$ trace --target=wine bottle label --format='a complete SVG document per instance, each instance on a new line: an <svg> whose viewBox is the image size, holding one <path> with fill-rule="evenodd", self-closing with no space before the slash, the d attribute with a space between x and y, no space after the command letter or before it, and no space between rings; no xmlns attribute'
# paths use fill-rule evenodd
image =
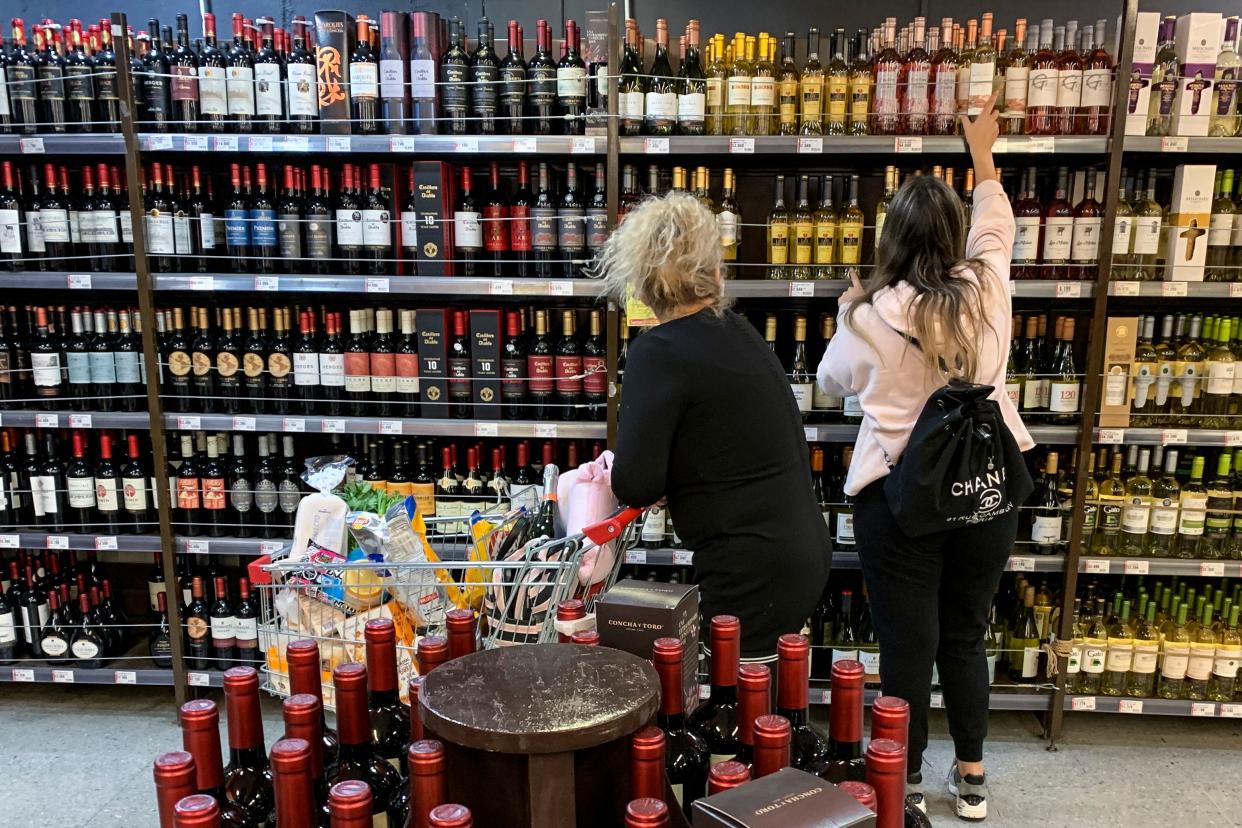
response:
<svg viewBox="0 0 1242 828"><path fill-rule="evenodd" d="M64 100L66 96L64 73L61 67L57 65L40 65L37 71L38 80L37 85L39 96L43 101Z"/></svg>
<svg viewBox="0 0 1242 828"><path fill-rule="evenodd" d="M21 219L19 211L15 209L0 209L0 253L22 254Z"/></svg>
<svg viewBox="0 0 1242 828"><path fill-rule="evenodd" d="M1210 677L1215 657L1215 645L1209 643L1191 642L1188 663L1186 669L1186 677L1194 681L1207 681Z"/></svg>
<svg viewBox="0 0 1242 828"><path fill-rule="evenodd" d="M1034 263L1038 257L1038 247L1041 219L1037 216L1022 216L1015 219L1016 229L1012 257L1012 261Z"/></svg>
<svg viewBox="0 0 1242 828"><path fill-rule="evenodd" d="M277 233L275 215L275 211L271 209L251 209L249 213L253 246L263 249L255 253L266 256L270 256L277 246Z"/></svg>
<svg viewBox="0 0 1242 828"><path fill-rule="evenodd" d="M336 221L336 233L338 246L347 247L358 247L364 244L364 233L361 210L353 209L339 209L335 211Z"/></svg>
<svg viewBox="0 0 1242 828"><path fill-rule="evenodd" d="M1204 390L1207 394L1228 396L1232 393L1236 376L1236 364L1232 361L1220 361L1210 360L1205 362L1206 378L1204 384Z"/></svg>
<svg viewBox="0 0 1242 828"><path fill-rule="evenodd" d="M727 78L726 85L727 107L739 106L746 107L751 106L752 80L749 76L732 76Z"/></svg>
<svg viewBox="0 0 1242 828"><path fill-rule="evenodd" d="M1154 502L1151 510L1150 521L1150 533L1169 537L1176 533L1178 525L1178 508L1176 502L1166 498L1162 500Z"/></svg>
<svg viewBox="0 0 1242 828"><path fill-rule="evenodd" d="M279 63L259 63L254 66L254 75L256 95L256 114L260 116L273 116L280 118L283 114L281 67Z"/></svg>
<svg viewBox="0 0 1242 828"><path fill-rule="evenodd" d="M42 253L46 252L42 223L41 214L39 210L31 210L26 213L27 231L27 245L32 253Z"/></svg>
<svg viewBox="0 0 1242 828"><path fill-rule="evenodd" d="M33 381L37 388L57 389L61 383L60 357L58 353L49 353L31 352L30 357Z"/></svg>
<svg viewBox="0 0 1242 828"><path fill-rule="evenodd" d="M390 394L396 392L395 361L395 355L390 353L370 353L369 366L371 378L371 392L378 394Z"/></svg>
<svg viewBox="0 0 1242 828"><path fill-rule="evenodd" d="M203 508L214 511L223 510L226 504L225 483L223 478L205 478L201 478L201 493Z"/></svg>
<svg viewBox="0 0 1242 828"><path fill-rule="evenodd" d="M279 505L279 493L275 482L268 480L261 480L256 484L254 496L254 504L261 513L268 514L274 513Z"/></svg>
<svg viewBox="0 0 1242 828"><path fill-rule="evenodd" d="M1159 249L1162 225L1162 220L1160 216L1152 217L1136 217L1134 223L1134 247L1133 252L1137 255L1156 255Z"/></svg>
<svg viewBox="0 0 1242 828"><path fill-rule="evenodd" d="M1072 246L1074 219L1070 217L1051 217L1046 219L1045 234L1043 249L1043 261L1048 262L1064 262L1070 259Z"/></svg>
<svg viewBox="0 0 1242 828"><path fill-rule="evenodd" d="M672 121L676 119L678 106L676 93L671 92L647 92L645 98L645 119L649 126Z"/></svg>
<svg viewBox="0 0 1242 828"><path fill-rule="evenodd" d="M1183 642L1172 642L1165 640L1161 674L1165 679L1180 680L1185 678L1189 664L1190 651L1189 645Z"/></svg>
<svg viewBox="0 0 1242 828"><path fill-rule="evenodd" d="M769 259L769 264L782 265L787 264L789 260L789 225L783 222L768 224Z"/></svg>
<svg viewBox="0 0 1242 828"><path fill-rule="evenodd" d="M557 223L557 212L554 208L542 207L534 207L529 210L533 223L532 246L534 250L546 253L550 253L556 251L558 238Z"/></svg>
<svg viewBox="0 0 1242 828"><path fill-rule="evenodd" d="M471 105L475 114L484 115L490 115L495 113L497 107L499 72L497 67L485 65L474 65L470 71L471 84L470 93Z"/></svg>
<svg viewBox="0 0 1242 828"><path fill-rule="evenodd" d="M863 226L849 221L840 225L841 247L841 263L847 265L856 265L860 263L861 255Z"/></svg>
<svg viewBox="0 0 1242 828"><path fill-rule="evenodd" d="M251 224L249 211L242 209L236 209L226 208L224 215L225 229L225 237L227 245L231 247L238 247L249 246L251 239Z"/></svg>
<svg viewBox="0 0 1242 828"><path fill-rule="evenodd" d="M529 252L533 247L533 230L531 220L531 209L525 205L514 205L510 210L509 230L510 236L509 243L511 251L518 252Z"/></svg>
<svg viewBox="0 0 1242 828"><path fill-rule="evenodd" d="M116 480L109 478L94 478L94 486L95 504L101 512L119 512L119 501Z"/></svg>
<svg viewBox="0 0 1242 828"><path fill-rule="evenodd" d="M1027 101L1029 77L1030 72L1029 67L1011 67L1007 68L1005 73L1004 100L1003 108L1005 116L1014 118L1024 117L1027 107Z"/></svg>
<svg viewBox="0 0 1242 828"><path fill-rule="evenodd" d="M67 486L69 506L73 508L91 508L95 506L95 488L93 478L68 478L66 482Z"/></svg>
<svg viewBox="0 0 1242 828"><path fill-rule="evenodd" d="M727 210L723 210L716 215L717 227L720 233L722 246L731 246L737 244L738 238L738 230L740 222L738 214Z"/></svg>
<svg viewBox="0 0 1242 828"><path fill-rule="evenodd" d="M1107 648L1102 644L1088 642L1083 645L1082 656L1082 672L1095 675L1102 674L1105 669L1106 656Z"/></svg>
<svg viewBox="0 0 1242 828"><path fill-rule="evenodd" d="M351 99L376 99L379 95L379 68L377 64L368 62L349 63L349 92Z"/></svg>
<svg viewBox="0 0 1242 828"><path fill-rule="evenodd" d="M556 67L556 93L559 98L586 98L586 76L587 72L585 67L571 66Z"/></svg>
<svg viewBox="0 0 1242 828"><path fill-rule="evenodd" d="M0 66L0 117L11 116L11 110L8 91L8 83L5 69Z"/></svg>
<svg viewBox="0 0 1242 828"><path fill-rule="evenodd" d="M1080 382L1049 381L1048 386L1049 391L1047 405L1051 412L1070 413L1078 411L1081 386Z"/></svg>
<svg viewBox="0 0 1242 828"><path fill-rule="evenodd" d="M288 261L293 262L301 259L301 246L300 217L295 214L281 214L278 218L276 226L281 257Z"/></svg>
<svg viewBox="0 0 1242 828"><path fill-rule="evenodd" d="M319 353L319 371L321 385L335 387L345 387L345 358L343 354Z"/></svg>
<svg viewBox="0 0 1242 828"><path fill-rule="evenodd" d="M240 618L234 617L232 627L236 641L238 646L257 646L258 634L257 619L253 618Z"/></svg>
<svg viewBox="0 0 1242 828"><path fill-rule="evenodd" d="M301 387L319 385L319 362L318 355L313 353L294 353L293 358L294 385Z"/></svg>
<svg viewBox="0 0 1242 828"><path fill-rule="evenodd" d="M183 214L176 214L173 219L174 250L178 255L188 255L194 252L192 244L192 230L190 217Z"/></svg>
<svg viewBox="0 0 1242 828"><path fill-rule="evenodd" d="M1133 645L1127 640L1110 639L1108 644L1105 669L1110 672L1130 672L1133 660Z"/></svg>
<svg viewBox="0 0 1242 828"><path fill-rule="evenodd" d="M472 211L454 211L454 238L456 246L461 249L479 250L483 245L482 238L481 213Z"/></svg>
<svg viewBox="0 0 1242 828"><path fill-rule="evenodd" d="M661 506L652 506L647 511L641 533L641 540L646 543L662 544L667 530L667 511Z"/></svg>
<svg viewBox="0 0 1242 828"><path fill-rule="evenodd" d="M1112 252L1114 256L1127 255L1130 251L1133 233L1134 220L1132 216L1118 216L1115 221Z"/></svg>
<svg viewBox="0 0 1242 828"><path fill-rule="evenodd" d="M1240 660L1242 660L1242 648L1220 646L1216 650L1212 671L1213 675L1225 679L1233 680L1237 677Z"/></svg>
<svg viewBox="0 0 1242 828"><path fill-rule="evenodd" d="M924 64L907 69L906 88L903 100L903 105L907 114L918 116L927 114L929 107L928 91L930 70L929 65ZM989 84L988 96L991 93Z"/></svg>
<svg viewBox="0 0 1242 828"><path fill-rule="evenodd" d="M1072 675L1078 674L1081 670L1082 664L1082 648L1080 644L1074 644L1071 648L1067 661L1067 674Z"/></svg>
<svg viewBox="0 0 1242 828"><path fill-rule="evenodd" d="M415 99L435 99L436 65L435 60L414 58L409 61L410 73L410 89L411 97Z"/></svg>
<svg viewBox="0 0 1242 828"><path fill-rule="evenodd" d="M854 517L853 512L846 512L842 511L837 513L836 520L836 535L835 540L840 545L854 545L855 541L854 530Z"/></svg>
<svg viewBox="0 0 1242 828"><path fill-rule="evenodd" d="M281 511L287 515L292 515L296 512L301 499L301 493L296 483L288 480L282 480L278 487L278 500Z"/></svg>
<svg viewBox="0 0 1242 828"><path fill-rule="evenodd" d="M577 394L583 391L583 365L581 356L559 356L554 357L554 368L556 376L555 385L556 391L561 394Z"/></svg>
<svg viewBox="0 0 1242 828"><path fill-rule="evenodd" d="M860 650L858 651L858 660L863 666L865 675L879 675L880 669L880 653L876 650Z"/></svg>
<svg viewBox="0 0 1242 828"><path fill-rule="evenodd" d="M1081 82L1081 106L1106 108L1110 105L1112 86L1112 70L1107 68L1091 68L1083 70Z"/></svg>
<svg viewBox="0 0 1242 828"><path fill-rule="evenodd" d="M89 357L91 381L96 384L112 385L117 381L115 370L115 361L113 352L92 352Z"/></svg>
<svg viewBox="0 0 1242 828"><path fill-rule="evenodd" d="M371 389L369 369L370 365L368 353L349 353L344 355L344 386L346 391L353 393L367 393Z"/></svg>
<svg viewBox="0 0 1242 828"><path fill-rule="evenodd" d="M396 390L399 395L417 396L419 392L418 354L395 354L394 367L396 375Z"/></svg>
<svg viewBox="0 0 1242 828"><path fill-rule="evenodd" d="M199 101L199 95L197 73L197 68L193 66L173 65L171 69L172 76L171 81L171 97L173 101Z"/></svg>
<svg viewBox="0 0 1242 828"><path fill-rule="evenodd" d="M290 117L316 117L318 113L318 105L315 69L313 65L289 63L286 67L286 73L288 113Z"/></svg>
<svg viewBox="0 0 1242 828"><path fill-rule="evenodd" d="M751 84L751 107L774 107L776 103L776 85L773 77L758 76L753 78Z"/></svg>
<svg viewBox="0 0 1242 828"><path fill-rule="evenodd" d="M417 214L411 211L407 211L402 213L400 217L401 229L402 247L409 251L411 256L417 257L419 244L418 241L418 225Z"/></svg>
<svg viewBox="0 0 1242 828"><path fill-rule="evenodd" d="M200 244L204 251L214 250L216 245L216 236L215 217L210 213L202 213L197 218Z"/></svg>
<svg viewBox="0 0 1242 828"><path fill-rule="evenodd" d="M123 500L126 511L133 513L145 512L148 507L146 484L144 478L123 478L122 482Z"/></svg>
<svg viewBox="0 0 1242 828"><path fill-rule="evenodd" d="M441 67L443 74L440 97L443 110L448 113L457 113L464 114L468 109L467 74L467 67L460 65L446 65ZM426 97L434 97L434 92Z"/></svg>
<svg viewBox="0 0 1242 828"><path fill-rule="evenodd" d="M234 620L232 616L225 616L219 617L213 615L210 619L210 626L211 638L216 645L231 646L234 638Z"/></svg>
<svg viewBox="0 0 1242 828"><path fill-rule="evenodd" d="M804 413L808 413L812 407L812 389L813 383L809 382L798 382L791 383L790 387L799 412Z"/></svg>
<svg viewBox="0 0 1242 828"><path fill-rule="evenodd" d="M1057 101L1059 74L1055 68L1047 67L1038 67L1030 70L1027 94L1027 107L1051 107L1056 105Z"/></svg>
<svg viewBox="0 0 1242 828"><path fill-rule="evenodd" d="M1210 221L1210 227L1208 235L1208 246L1230 246L1232 241L1234 215L1230 213L1212 213Z"/></svg>
<svg viewBox="0 0 1242 828"><path fill-rule="evenodd" d="M231 66L226 68L227 88L227 103L229 115L254 116L256 109L255 100L254 77L253 69L249 67Z"/></svg>
<svg viewBox="0 0 1242 828"><path fill-rule="evenodd" d="M246 514L250 511L254 501L254 494L251 488L251 481L240 477L233 480L229 488L228 499L232 508L240 514Z"/></svg>
<svg viewBox="0 0 1242 828"><path fill-rule="evenodd" d="M187 633L191 641L192 650L196 644L201 645L205 645L207 636L210 630L208 622L204 619L198 616L190 616L186 619Z"/></svg>
<svg viewBox="0 0 1242 828"><path fill-rule="evenodd" d="M724 94L724 84L722 78L708 78L706 82L706 103L707 107L716 110L723 106Z"/></svg>
<svg viewBox="0 0 1242 828"><path fill-rule="evenodd" d="M203 66L199 68L199 77L198 81L200 109L203 115L222 116L228 114L228 94L225 67Z"/></svg>
<svg viewBox="0 0 1242 828"><path fill-rule="evenodd" d="M554 357L546 355L529 355L527 361L528 390L533 393L551 393L554 388Z"/></svg>
<svg viewBox="0 0 1242 828"><path fill-rule="evenodd" d="M66 355L68 367L68 380L71 385L88 385L91 381L91 373L90 369L91 357L90 353L70 351Z"/></svg>
<svg viewBox="0 0 1242 828"><path fill-rule="evenodd" d="M1079 69L1063 69L1058 71L1058 83L1056 101L1056 107L1063 109L1075 109L1082 105L1081 97L1082 93L1083 72Z"/></svg>
<svg viewBox="0 0 1242 828"><path fill-rule="evenodd" d="M563 208L556 211L559 222L558 242L562 251L580 251L586 246L585 211L581 208Z"/></svg>
<svg viewBox="0 0 1242 828"><path fill-rule="evenodd" d="M601 396L605 394L607 389L607 364L605 358L598 356L584 356L582 360L582 370L585 375L583 379L583 389L588 396Z"/></svg>
<svg viewBox="0 0 1242 828"><path fill-rule="evenodd" d="M1053 516L1033 516L1031 538L1033 543L1043 545L1056 544L1061 540L1062 528L1062 518L1060 514Z"/></svg>
<svg viewBox="0 0 1242 828"><path fill-rule="evenodd" d="M201 508L200 487L199 478L191 478L178 476L175 483L177 508L185 510Z"/></svg>
<svg viewBox="0 0 1242 828"><path fill-rule="evenodd" d="M447 367L449 397L458 403L470 402L472 396L471 363L468 358L451 357L446 360Z"/></svg>
<svg viewBox="0 0 1242 828"><path fill-rule="evenodd" d="M1159 647L1158 642L1135 642L1133 646L1133 653L1129 668L1130 672L1148 675L1155 674L1158 665ZM1110 658L1111 656L1111 645L1110 643Z"/></svg>
<svg viewBox="0 0 1242 828"><path fill-rule="evenodd" d="M972 116L981 113L983 106L991 95L993 90L993 80L995 76L995 59L984 62L971 62L969 69L969 88L968 92L969 102L967 113Z"/></svg>
<svg viewBox="0 0 1242 828"><path fill-rule="evenodd" d="M50 657L58 658L66 654L70 648L68 641L60 635L55 633L45 633L40 642L44 654ZM83 645L83 652L90 653L86 646L89 642L81 640L74 645L74 654L78 655L78 645ZM78 657L87 658L94 657L88 654Z"/></svg>
<svg viewBox="0 0 1242 828"><path fill-rule="evenodd" d="M364 209L362 213L363 233L363 245L369 247L382 248L386 251L391 245L390 213L386 210L378 209Z"/></svg>
<svg viewBox="0 0 1242 828"><path fill-rule="evenodd" d="M16 641L16 622L14 614L8 606L0 608L0 645L11 644Z"/></svg>
<svg viewBox="0 0 1242 828"><path fill-rule="evenodd" d="M1102 219L1098 217L1085 218L1081 217L1073 219L1073 227L1071 253L1071 259L1076 262L1095 262L1098 258L1100 232Z"/></svg>
<svg viewBox="0 0 1242 828"><path fill-rule="evenodd" d="M41 208L40 217L42 224L44 243L71 243L71 238L68 211L63 209L55 209Z"/></svg>
<svg viewBox="0 0 1242 828"><path fill-rule="evenodd" d="M706 95L701 91L679 94L677 101L677 114L678 122L684 125L699 125L705 120Z"/></svg>
<svg viewBox="0 0 1242 828"><path fill-rule="evenodd" d="M91 209L82 211L71 211L70 216L70 224L71 234L76 242L91 244L98 243L97 211Z"/></svg>
<svg viewBox="0 0 1242 828"><path fill-rule="evenodd" d="M7 68L10 97L14 101L35 101L37 97L35 81L35 73L33 67L13 65Z"/></svg>
<svg viewBox="0 0 1242 828"><path fill-rule="evenodd" d="M519 64L501 65L500 72L499 101L507 107L521 107L526 92L526 74L524 65Z"/></svg>
<svg viewBox="0 0 1242 828"><path fill-rule="evenodd" d="M842 399L823 390L818 383L812 383L812 408L815 410L839 410L842 406Z"/></svg>
<svg viewBox="0 0 1242 828"><path fill-rule="evenodd" d="M878 66L875 73L874 109L877 114L897 114L899 105L898 93L899 73L897 65L886 61Z"/></svg>

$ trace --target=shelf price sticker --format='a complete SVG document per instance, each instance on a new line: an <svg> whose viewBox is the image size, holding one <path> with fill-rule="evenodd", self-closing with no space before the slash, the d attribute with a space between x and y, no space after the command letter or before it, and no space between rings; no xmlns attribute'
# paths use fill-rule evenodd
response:
<svg viewBox="0 0 1242 828"><path fill-rule="evenodd" d="M1142 699L1120 699L1118 705L1118 712L1128 714L1142 714L1144 706Z"/></svg>
<svg viewBox="0 0 1242 828"><path fill-rule="evenodd" d="M202 672L189 672L187 675L189 686L206 687L210 685L210 678L209 674Z"/></svg>
<svg viewBox="0 0 1242 828"><path fill-rule="evenodd" d="M1119 428L1112 428L1108 429L1099 429L1097 432L1097 442L1100 444L1120 444L1124 443L1125 435L1125 429Z"/></svg>
<svg viewBox="0 0 1242 828"><path fill-rule="evenodd" d="M35 419L35 425L39 428L55 428L59 427L59 416L56 414L36 414Z"/></svg>
<svg viewBox="0 0 1242 828"><path fill-rule="evenodd" d="M626 551L625 556L625 564L631 564L644 565L647 561L647 554L645 549L631 549Z"/></svg>
<svg viewBox="0 0 1242 828"><path fill-rule="evenodd" d="M554 296L561 297L574 295L574 288L572 282L565 280L552 280L547 283L547 292L549 296Z"/></svg>
<svg viewBox="0 0 1242 828"><path fill-rule="evenodd" d="M188 289L191 291L215 291L215 285L214 276L193 276L188 281Z"/></svg>
<svg viewBox="0 0 1242 828"><path fill-rule="evenodd" d="M285 136L283 140L283 148L285 152L296 152L305 153L310 151L310 141L308 136Z"/></svg>
<svg viewBox="0 0 1242 828"><path fill-rule="evenodd" d="M396 153L409 152L411 153L416 151L416 141L415 136L409 135L400 135L390 137L390 151Z"/></svg>
<svg viewBox="0 0 1242 828"><path fill-rule="evenodd" d="M899 154L916 153L922 153L923 149L923 142L921 136L899 136L895 138L894 148L894 152Z"/></svg>
<svg viewBox="0 0 1242 828"><path fill-rule="evenodd" d="M498 424L494 422L476 422L474 428L474 433L476 437L498 437Z"/></svg>
<svg viewBox="0 0 1242 828"><path fill-rule="evenodd" d="M280 552L284 549L285 543L281 541L269 541L259 541L259 553L263 555L268 555Z"/></svg>
<svg viewBox="0 0 1242 828"><path fill-rule="evenodd" d="M944 698L942 693L932 693L930 696L930 707L933 709L944 709Z"/></svg>
<svg viewBox="0 0 1242 828"><path fill-rule="evenodd" d="M114 684L121 685L137 685L137 675L135 671L123 670L116 670L114 673Z"/></svg>
<svg viewBox="0 0 1242 828"><path fill-rule="evenodd" d="M100 535L95 537L94 544L97 551L114 551L118 549L118 537L110 535Z"/></svg>
<svg viewBox="0 0 1242 828"><path fill-rule="evenodd" d="M644 154L669 154L670 148L669 138L665 137L649 137L644 139Z"/></svg>
<svg viewBox="0 0 1242 828"><path fill-rule="evenodd" d="M278 292L280 285L278 276L256 276L254 280L254 290L257 292Z"/></svg>
<svg viewBox="0 0 1242 828"><path fill-rule="evenodd" d="M346 427L346 420L338 418L324 418L320 424L320 429L321 433L333 433L340 434L345 433Z"/></svg>
<svg viewBox="0 0 1242 828"><path fill-rule="evenodd" d="M337 153L342 152L347 153L352 151L351 141L349 136L328 136L325 143L326 151L332 153Z"/></svg>
<svg viewBox="0 0 1242 828"><path fill-rule="evenodd" d="M196 415L178 415L176 418L177 429L182 431L187 430L196 431L201 430L201 418Z"/></svg>
<svg viewBox="0 0 1242 828"><path fill-rule="evenodd" d="M16 668L12 670L12 682L33 683L35 680L35 674L33 669L28 669Z"/></svg>
<svg viewBox="0 0 1242 828"><path fill-rule="evenodd" d="M755 142L753 138L743 137L729 138L728 150L730 154L753 154L755 150Z"/></svg>
<svg viewBox="0 0 1242 828"><path fill-rule="evenodd" d="M1028 154L1050 154L1055 152L1055 138L1051 137L1039 137L1031 136L1026 143L1026 150Z"/></svg>
<svg viewBox="0 0 1242 828"><path fill-rule="evenodd" d="M807 442L817 442L819 437L819 431L817 427L813 426L804 426L804 435Z"/></svg>
<svg viewBox="0 0 1242 828"><path fill-rule="evenodd" d="M1223 718L1242 718L1242 704L1232 703L1221 703L1219 709L1219 716Z"/></svg>
<svg viewBox="0 0 1242 828"><path fill-rule="evenodd" d="M379 425L379 433L382 435L401 435L403 432L403 425L401 420L380 420Z"/></svg>
<svg viewBox="0 0 1242 828"><path fill-rule="evenodd" d="M1192 702L1190 706L1190 715L1193 717L1214 717L1216 714L1216 707L1215 703L1209 702Z"/></svg>
<svg viewBox="0 0 1242 828"><path fill-rule="evenodd" d="M1145 560L1125 560L1123 566L1123 573L1129 575L1145 575L1149 574L1149 562Z"/></svg>
<svg viewBox="0 0 1242 828"><path fill-rule="evenodd" d="M232 419L232 431L256 431L256 421L254 416L234 416Z"/></svg>
<svg viewBox="0 0 1242 828"><path fill-rule="evenodd" d="M788 286L789 296L794 297L813 297L815 294L815 283L806 281L790 281Z"/></svg>
<svg viewBox="0 0 1242 828"><path fill-rule="evenodd" d="M0 548L17 549L20 545L20 535L16 534L0 534Z"/></svg>
<svg viewBox="0 0 1242 828"><path fill-rule="evenodd" d="M804 136L797 139L797 153L802 154L822 154L823 150L823 138L816 136Z"/></svg>
<svg viewBox="0 0 1242 828"><path fill-rule="evenodd" d="M1055 286L1055 298L1080 298L1082 294L1080 282L1058 282Z"/></svg>
<svg viewBox="0 0 1242 828"><path fill-rule="evenodd" d="M1116 297L1138 297L1141 293L1141 284L1136 281L1118 281L1110 284L1110 295Z"/></svg>
<svg viewBox="0 0 1242 828"><path fill-rule="evenodd" d="M1227 447L1237 447L1242 446L1242 431L1232 430L1225 432L1224 440Z"/></svg>
<svg viewBox="0 0 1242 828"><path fill-rule="evenodd" d="M51 673L51 681L54 683L75 683L75 677L73 669L53 669Z"/></svg>
<svg viewBox="0 0 1242 828"><path fill-rule="evenodd" d="M554 423L534 423L534 436L538 438L556 438L558 435L558 426Z"/></svg>
<svg viewBox="0 0 1242 828"><path fill-rule="evenodd" d="M1188 290L1188 282L1173 281L1175 282L1163 282L1161 285L1161 297L1183 297L1187 296Z"/></svg>
<svg viewBox="0 0 1242 828"><path fill-rule="evenodd" d="M536 153L538 150L538 143L536 138L531 136L515 137L513 140L513 153Z"/></svg>
<svg viewBox="0 0 1242 828"><path fill-rule="evenodd" d="M70 428L88 429L92 428L93 419L91 414L69 414L69 424Z"/></svg>
<svg viewBox="0 0 1242 828"><path fill-rule="evenodd" d="M1161 429L1161 445L1183 445L1187 443L1188 437L1188 429Z"/></svg>
<svg viewBox="0 0 1242 828"><path fill-rule="evenodd" d="M1096 698L1093 696L1076 696L1071 698L1071 709L1075 711L1096 711Z"/></svg>
<svg viewBox="0 0 1242 828"><path fill-rule="evenodd" d="M673 550L673 564L679 566L692 566L694 554L692 550L681 549Z"/></svg>
<svg viewBox="0 0 1242 828"><path fill-rule="evenodd" d="M1200 563L1199 568L1200 575L1204 577L1223 577L1225 574L1225 564L1222 562L1213 562L1205 561Z"/></svg>
<svg viewBox="0 0 1242 828"><path fill-rule="evenodd" d="M711 686L708 684L699 684L699 696L700 700L705 700L711 697Z"/></svg>
<svg viewBox="0 0 1242 828"><path fill-rule="evenodd" d="M1229 283L1228 288L1228 294L1230 298L1237 298L1242 297L1242 283L1238 283Z"/></svg>
<svg viewBox="0 0 1242 828"><path fill-rule="evenodd" d="M46 549L69 549L69 538L65 535L48 535L46 538Z"/></svg>
<svg viewBox="0 0 1242 828"><path fill-rule="evenodd" d="M213 144L213 149L218 152L222 151L227 152L234 152L238 151L238 140L237 136L232 136L224 135L214 137Z"/></svg>
<svg viewBox="0 0 1242 828"><path fill-rule="evenodd" d="M491 295L501 295L508 296L513 294L513 280L499 279L490 281L490 291Z"/></svg>
<svg viewBox="0 0 1242 828"><path fill-rule="evenodd" d="M71 290L90 290L92 287L92 274L67 274L67 288Z"/></svg>
<svg viewBox="0 0 1242 828"><path fill-rule="evenodd" d="M185 542L186 548L186 552L190 554L209 554L210 546L208 540L194 539L187 539Z"/></svg>
<svg viewBox="0 0 1242 828"><path fill-rule="evenodd" d="M1160 152L1175 152L1184 153L1188 151L1189 145L1189 141L1188 137L1182 136L1163 136L1160 141Z"/></svg>
<svg viewBox="0 0 1242 828"><path fill-rule="evenodd" d="M285 417L282 422L282 431L286 433L304 433L306 429L306 422L304 418L297 418Z"/></svg>
<svg viewBox="0 0 1242 828"><path fill-rule="evenodd" d="M1027 572L1034 571L1035 567L1035 558L1027 556L1010 556L1008 564L1008 570L1015 572Z"/></svg>
<svg viewBox="0 0 1242 828"><path fill-rule="evenodd" d="M19 138L19 150L21 154L44 154L45 150L43 138L39 137L34 137L30 138Z"/></svg>
<svg viewBox="0 0 1242 828"><path fill-rule="evenodd" d="M251 136L248 141L249 151L253 153L271 153L273 150L273 140L272 136Z"/></svg>
<svg viewBox="0 0 1242 828"><path fill-rule="evenodd" d="M1084 571L1089 574L1108 574L1110 570L1111 561L1100 559L1083 559Z"/></svg>
<svg viewBox="0 0 1242 828"><path fill-rule="evenodd" d="M572 137L570 150L571 154L596 154L596 139L593 137Z"/></svg>
<svg viewBox="0 0 1242 828"><path fill-rule="evenodd" d="M460 153L478 153L479 149L478 139L471 137L463 137L453 139L453 152Z"/></svg>
<svg viewBox="0 0 1242 828"><path fill-rule="evenodd" d="M390 289L390 280L387 278L367 278L364 282L364 293L388 293Z"/></svg>
<svg viewBox="0 0 1242 828"><path fill-rule="evenodd" d="M209 151L209 137L205 135L185 135L183 139L183 147L186 152L205 152Z"/></svg>

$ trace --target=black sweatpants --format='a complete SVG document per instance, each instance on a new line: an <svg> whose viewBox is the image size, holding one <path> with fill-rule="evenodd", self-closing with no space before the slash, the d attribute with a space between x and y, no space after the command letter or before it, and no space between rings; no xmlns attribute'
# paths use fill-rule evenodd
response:
<svg viewBox="0 0 1242 828"><path fill-rule="evenodd" d="M970 762L981 761L987 732L989 685L985 646L989 608L1016 537L1019 511L1015 510L991 521L918 538L907 537L896 525L879 480L864 488L855 499L854 532L881 652L880 674L883 694L907 699L911 710L908 762L909 773L919 771L927 744L932 666L937 665L948 721L958 760Z"/></svg>

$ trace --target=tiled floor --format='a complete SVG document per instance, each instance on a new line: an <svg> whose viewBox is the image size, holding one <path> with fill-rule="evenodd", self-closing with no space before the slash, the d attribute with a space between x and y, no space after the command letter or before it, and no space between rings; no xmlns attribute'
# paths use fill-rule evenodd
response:
<svg viewBox="0 0 1242 828"><path fill-rule="evenodd" d="M1034 717L1026 713L994 713L987 753L991 791L989 825L1019 828L1126 826L1217 828L1242 825L1242 724L1234 721L1085 714L1070 714L1059 751L1046 752ZM0 825L28 828L79 826L86 828L145 828L156 825L150 767L156 753L180 747L171 692L144 688L78 688L4 685L0 690ZM931 812L936 826L958 825L940 785L953 754L943 719L936 719L927 759ZM278 730L279 709L271 700L265 707L269 745Z"/></svg>

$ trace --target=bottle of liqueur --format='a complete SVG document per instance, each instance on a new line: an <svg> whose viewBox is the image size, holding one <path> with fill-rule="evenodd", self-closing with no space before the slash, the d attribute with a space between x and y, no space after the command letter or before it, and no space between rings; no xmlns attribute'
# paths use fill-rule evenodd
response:
<svg viewBox="0 0 1242 828"><path fill-rule="evenodd" d="M698 734L687 726L684 708L683 685L683 643L677 638L660 638L654 643L653 658L661 683L661 701L656 723L665 734L665 771L670 784L681 787L682 796L680 806L688 812L695 800L705 795L710 755L708 746Z"/></svg>

